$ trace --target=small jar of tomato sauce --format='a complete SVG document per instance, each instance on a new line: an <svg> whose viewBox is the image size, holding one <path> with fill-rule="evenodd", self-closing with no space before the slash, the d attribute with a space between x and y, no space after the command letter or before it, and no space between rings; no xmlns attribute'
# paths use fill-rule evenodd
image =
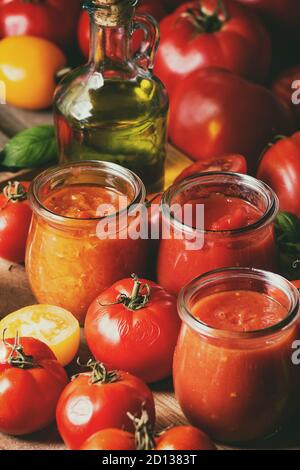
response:
<svg viewBox="0 0 300 470"><path fill-rule="evenodd" d="M276 432L286 423L293 412L300 407L300 367L295 355L295 348L299 347L300 332L299 323L299 295L297 289L279 275L249 268L228 268L207 273L194 280L181 291L178 302L179 313L183 321L174 358L174 383L176 396L186 416L192 424L198 426L206 431L216 440L228 443L250 441L269 436Z"/></svg>
<svg viewBox="0 0 300 470"><path fill-rule="evenodd" d="M240 174L221 172L211 172L187 178L181 182L169 188L162 197L163 238L160 244L158 263L158 281L166 290L177 295L182 287L199 275L212 270L225 267L252 267L274 271L277 266L277 254L274 230L274 220L279 210L278 199L274 192L268 186L252 177ZM204 219L196 217L196 212L187 217L183 210L189 207L196 211L201 206L204 211ZM176 215L181 207L180 216Z"/></svg>
<svg viewBox="0 0 300 470"><path fill-rule="evenodd" d="M147 252L147 241L137 237L131 237L128 230L139 223L138 209L132 213L132 208L144 203L145 199L145 188L142 182L134 173L113 163L89 161L63 165L43 172L33 181L29 193L29 201L33 211L33 218L27 244L26 267L32 290L38 302L57 305L70 311L83 324L88 307L98 294L113 283L134 273L145 276Z"/></svg>

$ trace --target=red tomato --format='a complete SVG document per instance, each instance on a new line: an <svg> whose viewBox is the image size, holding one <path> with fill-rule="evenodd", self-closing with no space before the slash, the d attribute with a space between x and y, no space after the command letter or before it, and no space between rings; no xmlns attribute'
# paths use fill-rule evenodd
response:
<svg viewBox="0 0 300 470"><path fill-rule="evenodd" d="M162 4L161 0L140 0L137 8L137 12L140 13L152 15L158 22L165 16L166 16L166 11L163 5Z"/></svg>
<svg viewBox="0 0 300 470"><path fill-rule="evenodd" d="M224 7L217 9L217 0L192 1L185 4L161 22L161 41L156 58L154 72L164 83L171 97L178 83L194 71L208 67L220 67L253 80L262 81L267 77L271 61L271 50L270 39L263 25L260 20L242 7L231 0L223 0Z"/></svg>
<svg viewBox="0 0 300 470"><path fill-rule="evenodd" d="M85 334L89 347L96 359L106 364L111 368L124 369L148 382L154 382L165 378L171 375L173 356L181 323L178 315L176 298L152 281L139 280L134 275L133 278L125 279L117 282L110 288L101 293L91 305L87 313L85 324Z"/></svg>
<svg viewBox="0 0 300 470"><path fill-rule="evenodd" d="M9 339L0 341L0 431L11 435L22 435L32 433L45 427L54 421L57 401L68 381L67 374L47 345L33 338L22 338L17 340Z"/></svg>
<svg viewBox="0 0 300 470"><path fill-rule="evenodd" d="M55 43L59 46L65 49L72 44L76 31L77 23L81 6L81 0L47 0L39 1L14 0L0 4L0 37L25 35L30 36L35 36L47 39Z"/></svg>
<svg viewBox="0 0 300 470"><path fill-rule="evenodd" d="M300 4L299 0L238 0L239 2L244 4L254 9L258 12L263 14L273 25L278 26L285 29L289 32L295 32L299 37L300 9Z"/></svg>
<svg viewBox="0 0 300 470"><path fill-rule="evenodd" d="M87 59L89 58L90 42L90 20L89 15L87 11L82 11L78 25L77 34L78 43L81 51L84 57Z"/></svg>
<svg viewBox="0 0 300 470"><path fill-rule="evenodd" d="M134 435L120 429L105 429L96 433L84 442L84 443L80 448L80 450L136 450Z"/></svg>
<svg viewBox="0 0 300 470"><path fill-rule="evenodd" d="M182 450L186 451L193 450L217 450L215 446L211 441L207 435L203 432L196 428L191 426L179 426L166 430L157 440L156 450L163 451L178 451Z"/></svg>
<svg viewBox="0 0 300 470"><path fill-rule="evenodd" d="M298 127L300 126L300 108L299 104L294 104L291 97L293 97L299 101L300 95L300 65L293 67L288 69L282 72L274 81L272 85L272 90L275 95L280 99L283 104L291 114L296 122Z"/></svg>
<svg viewBox="0 0 300 470"><path fill-rule="evenodd" d="M280 102L270 91L259 85L251 83L240 77L219 69L208 69L195 72L180 82L171 102L169 133L172 142L180 149L196 160L205 160L233 153L243 154L247 159L249 171L254 172L260 155L265 147L276 135L289 133L293 130L290 117Z"/></svg>
<svg viewBox="0 0 300 470"><path fill-rule="evenodd" d="M79 449L87 439L98 431L108 428L116 428L133 432L134 424L127 414L129 412L133 415L140 415L144 406L153 426L155 421L155 409L153 395L149 388L138 378L126 372L120 371L109 371L100 363L89 361L88 365L92 368L92 372L79 374L65 389L59 400L56 414L58 430L66 445L71 449Z"/></svg>
<svg viewBox="0 0 300 470"><path fill-rule="evenodd" d="M263 156L258 169L257 177L269 185L276 193L279 199L280 205L280 209L300 216L300 201L298 192L300 177L300 131L290 137L281 139L267 149Z"/></svg>
<svg viewBox="0 0 300 470"><path fill-rule="evenodd" d="M138 419L136 425L136 435L117 429L105 429L95 434L84 443L80 450L156 450L163 451L217 450L215 446L205 433L194 427L188 426L180 426L169 429L162 433L159 438L154 439L153 432L146 427L143 421ZM144 442L148 442L150 445L137 449L135 442ZM139 432L143 437L148 436L148 440L137 439Z"/></svg>
<svg viewBox="0 0 300 470"><path fill-rule="evenodd" d="M26 182L13 182L8 185L0 195L0 257L1 257L12 262L20 263L24 262L26 243L30 225L32 213L26 198L26 191L30 184Z"/></svg>
<svg viewBox="0 0 300 470"><path fill-rule="evenodd" d="M22 337L20 341L22 347L28 355L30 350L30 355L34 357L35 362L38 363L41 361L49 359L56 359L55 355L49 347L44 343L38 340L28 337ZM8 339L4 341L0 341L0 372L7 370L8 366L8 361L11 354L12 347L8 346L14 343L14 341L12 338L8 338Z"/></svg>
<svg viewBox="0 0 300 470"><path fill-rule="evenodd" d="M80 17L77 34L78 38L78 42L83 55L85 58L89 58L90 34L90 21L88 13L85 11L83 11ZM138 5L137 9L137 13L149 14L153 16L158 22L167 14L163 6L159 0L141 0ZM133 51L137 50L143 39L143 35L142 31L135 31L133 38Z"/></svg>
<svg viewBox="0 0 300 470"><path fill-rule="evenodd" d="M195 163L183 170L181 174L177 177L174 183L175 184L190 176L205 172L213 172L218 171L239 173L243 174L247 174L247 161L242 155L236 154L223 156L217 159L211 159Z"/></svg>

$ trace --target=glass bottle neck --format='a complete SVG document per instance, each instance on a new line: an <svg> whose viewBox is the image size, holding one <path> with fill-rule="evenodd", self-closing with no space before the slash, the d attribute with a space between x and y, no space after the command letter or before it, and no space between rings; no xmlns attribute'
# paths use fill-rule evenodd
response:
<svg viewBox="0 0 300 470"><path fill-rule="evenodd" d="M113 27L99 26L94 20L93 15L91 15L91 29L90 62L97 66L102 67L107 63L118 62L125 63L131 61L131 47L130 42L131 32L131 22L117 27Z"/></svg>

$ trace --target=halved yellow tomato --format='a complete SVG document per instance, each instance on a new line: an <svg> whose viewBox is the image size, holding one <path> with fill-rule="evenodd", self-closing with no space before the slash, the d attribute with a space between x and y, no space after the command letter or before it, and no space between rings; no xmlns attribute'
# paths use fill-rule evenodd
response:
<svg viewBox="0 0 300 470"><path fill-rule="evenodd" d="M4 317L0 322L0 336L1 338L5 329L5 338L15 338L17 331L20 336L32 337L42 341L48 345L54 353L60 363L64 366L70 363L75 356L78 350L80 341L80 327L78 322L70 312L62 308L49 305L35 305L23 308Z"/></svg>

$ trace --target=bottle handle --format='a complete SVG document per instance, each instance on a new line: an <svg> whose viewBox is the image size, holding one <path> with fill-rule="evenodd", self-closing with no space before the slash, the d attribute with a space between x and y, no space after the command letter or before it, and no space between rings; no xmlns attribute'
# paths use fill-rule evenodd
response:
<svg viewBox="0 0 300 470"><path fill-rule="evenodd" d="M144 34L144 39L139 49L135 52L134 57L135 62L141 67L146 70L150 69L151 70L153 69L156 52L159 44L160 35L159 31L159 27L155 19L151 15L143 14L136 14L133 19L133 28L132 35L136 30L141 30Z"/></svg>

